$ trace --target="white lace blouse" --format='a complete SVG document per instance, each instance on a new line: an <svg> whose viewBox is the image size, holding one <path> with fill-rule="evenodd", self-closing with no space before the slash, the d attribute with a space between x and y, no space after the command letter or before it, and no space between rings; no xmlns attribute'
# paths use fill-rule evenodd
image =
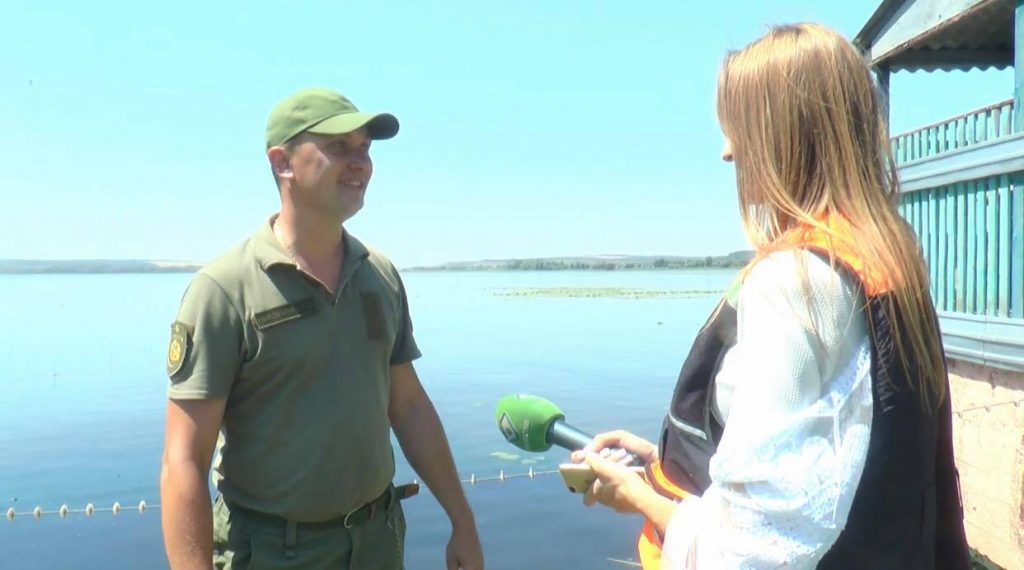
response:
<svg viewBox="0 0 1024 570"><path fill-rule="evenodd" d="M662 564L665 569L709 569L814 568L844 527L866 459L872 416L869 341L854 284L816 256L800 252L778 252L757 264L743 284L737 305L737 343L727 351L716 377L714 412L726 423L722 440L710 463L711 487L700 497L691 497L681 502L666 528Z"/></svg>

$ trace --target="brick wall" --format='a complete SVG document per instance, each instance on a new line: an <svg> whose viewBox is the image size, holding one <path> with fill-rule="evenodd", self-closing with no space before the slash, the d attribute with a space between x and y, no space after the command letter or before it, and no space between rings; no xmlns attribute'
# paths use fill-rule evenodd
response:
<svg viewBox="0 0 1024 570"><path fill-rule="evenodd" d="M1024 373L1005 371L951 359L949 366L953 410L955 449L964 503L968 539L972 547L995 563L1007 569L1024 569L1024 469Z"/></svg>

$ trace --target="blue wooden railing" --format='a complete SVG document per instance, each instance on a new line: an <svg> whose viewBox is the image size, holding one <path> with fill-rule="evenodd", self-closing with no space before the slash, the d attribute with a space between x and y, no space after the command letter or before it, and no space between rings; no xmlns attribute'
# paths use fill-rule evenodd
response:
<svg viewBox="0 0 1024 570"><path fill-rule="evenodd" d="M1020 218L1024 199L1023 177L1017 172L905 193L900 206L901 213L914 227L929 265L933 298L938 310L1001 317L1024 318L1024 284L1013 279L1015 273L1021 276L1021 259L1024 219Z"/></svg>
<svg viewBox="0 0 1024 570"><path fill-rule="evenodd" d="M950 356L1015 370L1024 370L1024 132L1014 130L1013 101L1008 101L892 138L901 180L900 212L914 228L929 266L932 297L940 314L946 350Z"/></svg>
<svg viewBox="0 0 1024 570"><path fill-rule="evenodd" d="M996 139L1013 133L1014 117L1013 99L1005 101L938 123L924 127L893 137L891 141L893 154L898 165Z"/></svg>

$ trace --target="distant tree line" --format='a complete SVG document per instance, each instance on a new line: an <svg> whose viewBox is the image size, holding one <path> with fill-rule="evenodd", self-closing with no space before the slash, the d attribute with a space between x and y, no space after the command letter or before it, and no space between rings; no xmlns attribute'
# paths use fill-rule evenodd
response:
<svg viewBox="0 0 1024 570"><path fill-rule="evenodd" d="M414 270L434 270L485 271L492 270L533 271L591 270L600 271L696 269L703 268L740 268L746 265L752 257L752 252L742 251L723 256L687 257L627 257L615 261L599 258L588 259L572 258L565 259L557 258L496 260L477 262L467 262L451 263L436 267L410 268Z"/></svg>
<svg viewBox="0 0 1024 570"><path fill-rule="evenodd" d="M715 268L740 268L746 265L746 261L736 260L719 257L708 256L703 259L674 259L658 258L650 262L638 262L634 261L618 262L595 262L548 260L543 259L509 260L503 265L495 265L494 269L538 271L555 270L589 270L612 271L623 270L680 269Z"/></svg>
<svg viewBox="0 0 1024 570"><path fill-rule="evenodd" d="M194 272L202 267L197 264L188 264L164 265L144 260L0 260L0 274L103 274L126 273L171 273Z"/></svg>

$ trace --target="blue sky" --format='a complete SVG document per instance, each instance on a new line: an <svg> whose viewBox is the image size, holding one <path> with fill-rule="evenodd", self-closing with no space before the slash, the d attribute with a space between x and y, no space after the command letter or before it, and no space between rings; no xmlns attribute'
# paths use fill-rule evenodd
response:
<svg viewBox="0 0 1024 570"><path fill-rule="evenodd" d="M208 260L250 234L279 205L262 144L266 115L274 102L303 86L322 85L341 90L363 109L393 111L403 124L398 138L374 145L375 173L364 210L346 225L355 235L387 252L400 267L455 260L615 253L685 255L722 254L747 247L739 227L732 167L720 162L721 137L714 114L715 77L725 51L749 43L771 24L810 20L827 24L852 37L876 8L877 2L801 0L706 2L525 1L513 3L472 0L362 2L281 0L252 2L6 0L0 37L4 63L0 81L0 190L6 211L0 258L136 258ZM896 74L892 77L892 131L904 131L1013 96L1013 71Z"/></svg>

